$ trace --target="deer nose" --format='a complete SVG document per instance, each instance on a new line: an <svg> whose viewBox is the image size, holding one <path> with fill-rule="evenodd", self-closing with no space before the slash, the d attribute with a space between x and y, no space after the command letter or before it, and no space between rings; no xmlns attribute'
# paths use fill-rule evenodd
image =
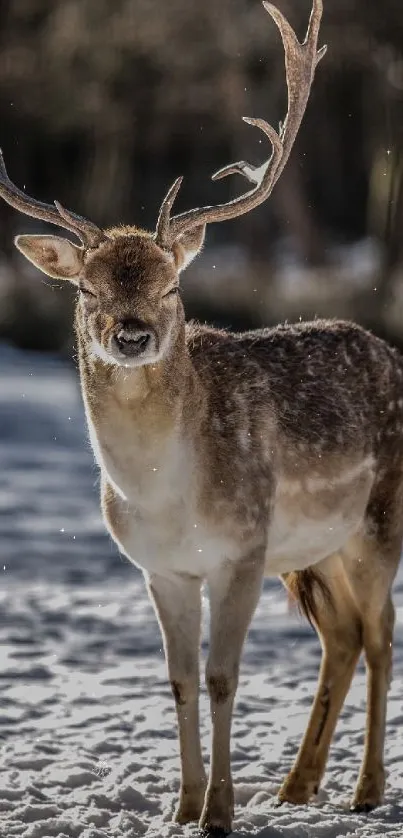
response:
<svg viewBox="0 0 403 838"><path fill-rule="evenodd" d="M123 324L114 337L114 342L120 353L127 357L136 357L141 355L151 344L153 336L150 330L144 327L135 325L134 323Z"/></svg>

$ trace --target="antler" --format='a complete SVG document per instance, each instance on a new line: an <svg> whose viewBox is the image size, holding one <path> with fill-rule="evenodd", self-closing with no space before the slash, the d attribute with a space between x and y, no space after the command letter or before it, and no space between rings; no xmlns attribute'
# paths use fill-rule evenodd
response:
<svg viewBox="0 0 403 838"><path fill-rule="evenodd" d="M314 0L305 41L300 44L292 28L286 19L274 5L263 0L263 5L276 24L280 32L284 48L288 98L288 108L286 118L278 133L263 119L242 118L249 124L256 126L262 130L270 140L272 147L272 153L269 159L259 167L242 161L228 165L214 174L211 179L216 180L235 173L243 174L255 187L248 192L224 204L193 209L170 218L171 209L183 178L178 178L170 188L160 208L155 237L156 242L163 247L170 247L177 237L190 229L210 223L224 221L244 214L261 204L270 194L286 164L305 111L316 67L326 51L326 45L317 52L317 43L323 8L322 0Z"/></svg>
<svg viewBox="0 0 403 838"><path fill-rule="evenodd" d="M94 248L105 238L105 234L96 225L80 216L65 210L57 200L55 206L46 204L36 200L27 195L14 184L8 176L1 150L0 151L0 195L6 202L20 211L30 216L44 220L68 230L76 235L81 241L85 248Z"/></svg>

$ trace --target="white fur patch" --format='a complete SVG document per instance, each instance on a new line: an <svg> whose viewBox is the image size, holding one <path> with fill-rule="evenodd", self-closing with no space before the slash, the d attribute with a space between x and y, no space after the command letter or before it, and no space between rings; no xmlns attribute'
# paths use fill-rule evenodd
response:
<svg viewBox="0 0 403 838"><path fill-rule="evenodd" d="M101 359L105 363L109 365L115 365L119 366L121 365L118 360L114 358L111 354L107 352L103 346L94 338L92 338L91 349L92 355L93 355Z"/></svg>
<svg viewBox="0 0 403 838"><path fill-rule="evenodd" d="M302 480L294 479L288 479L281 482L278 491L282 494L292 497L304 491L313 494L319 493L325 490L332 490L338 487L347 486L361 476L364 472L373 468L375 462L373 456L368 456L365 460L349 469L343 471L336 475L329 477L324 477L312 476Z"/></svg>
<svg viewBox="0 0 403 838"><path fill-rule="evenodd" d="M187 250L183 247L184 253L184 260L182 264L179 269L179 273L180 272L186 269L187 267L199 253L200 249L191 250Z"/></svg>

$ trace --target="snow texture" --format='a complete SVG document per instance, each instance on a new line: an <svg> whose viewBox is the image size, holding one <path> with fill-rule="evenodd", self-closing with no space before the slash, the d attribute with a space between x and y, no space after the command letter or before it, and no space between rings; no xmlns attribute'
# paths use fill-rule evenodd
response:
<svg viewBox="0 0 403 838"><path fill-rule="evenodd" d="M140 573L121 557L104 531L97 503L99 476L89 449L76 372L61 363L2 347L0 353L0 506L1 526L0 653L0 835L5 838L115 838L196 836L197 825L181 827L171 822L179 787L179 763L173 700L167 680L159 630ZM308 717L320 659L320 646L313 631L295 614L289 614L283 590L276 580L267 582L246 643L233 725L232 762L236 794L235 836L269 838L403 837L403 737L403 575L401 571L394 586L397 615L393 683L390 691L386 747L387 787L385 804L369 815L350 814L348 807L362 756L365 715L365 684L363 666L359 668L336 731L324 783L317 799L309 807L276 806L276 791L292 763ZM203 747L208 761L210 735L207 696L203 687L201 705Z"/></svg>

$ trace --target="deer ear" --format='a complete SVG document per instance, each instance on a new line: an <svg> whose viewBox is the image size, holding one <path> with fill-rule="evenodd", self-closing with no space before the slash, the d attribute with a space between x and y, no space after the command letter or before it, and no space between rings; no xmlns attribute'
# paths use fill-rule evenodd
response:
<svg viewBox="0 0 403 838"><path fill-rule="evenodd" d="M78 282L83 266L84 249L61 237L36 235L20 235L15 238L14 242L18 250L41 271L50 276L57 279L67 279L74 283Z"/></svg>
<svg viewBox="0 0 403 838"><path fill-rule="evenodd" d="M204 242L205 232L206 227L203 225L187 232L186 232L175 241L172 246L172 250L178 273L185 269L201 250Z"/></svg>

